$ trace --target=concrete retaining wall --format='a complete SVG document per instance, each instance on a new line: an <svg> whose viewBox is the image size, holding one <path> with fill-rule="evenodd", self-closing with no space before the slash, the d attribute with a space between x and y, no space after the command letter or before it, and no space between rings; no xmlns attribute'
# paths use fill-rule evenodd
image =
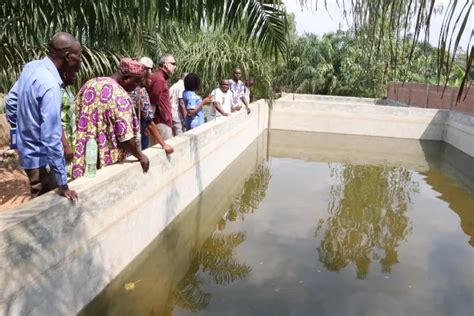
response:
<svg viewBox="0 0 474 316"><path fill-rule="evenodd" d="M327 101L322 103L318 97L314 103L309 96L304 101L296 95L293 102L293 95L286 95L285 97L276 101L273 106L271 120L271 128L274 129L315 132L386 137L445 141L471 156L474 156L474 117L467 114L447 110L429 109L389 106L375 106L366 100L362 102L348 98L345 103Z"/></svg>
<svg viewBox="0 0 474 316"><path fill-rule="evenodd" d="M449 118L446 125L446 128L443 140L448 143L457 148L461 150L469 155L474 157L474 116L454 111L450 111Z"/></svg>
<svg viewBox="0 0 474 316"><path fill-rule="evenodd" d="M0 282L2 289L0 296L0 314L14 315L23 314L43 315L74 314L93 298L134 258L268 126L268 108L264 100L251 104L252 114L240 113L208 123L179 137L170 140L176 151L167 157L160 148L154 147L144 151L150 159L151 166L148 174L143 174L139 164L130 159L122 163L99 170L96 179L80 178L69 185L80 194L80 201L74 205L52 193L47 194L10 211L0 213Z"/></svg>
<svg viewBox="0 0 474 316"><path fill-rule="evenodd" d="M278 101L304 102L332 104L345 104L349 103L352 104L375 105L398 105L400 104L392 100L384 99L380 99L357 97L335 96L318 95L308 94L288 94L284 93Z"/></svg>

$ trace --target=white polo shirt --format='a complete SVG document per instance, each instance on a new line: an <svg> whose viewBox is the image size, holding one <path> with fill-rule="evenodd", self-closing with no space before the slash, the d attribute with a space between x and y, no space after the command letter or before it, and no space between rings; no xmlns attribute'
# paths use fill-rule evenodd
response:
<svg viewBox="0 0 474 316"><path fill-rule="evenodd" d="M212 120L218 117L222 116L222 115L216 108L214 104L214 102L219 102L222 110L225 112L229 113L231 112L232 98L232 93L230 89L225 93L219 88L217 88L211 92L212 100L212 101L208 114L208 121Z"/></svg>

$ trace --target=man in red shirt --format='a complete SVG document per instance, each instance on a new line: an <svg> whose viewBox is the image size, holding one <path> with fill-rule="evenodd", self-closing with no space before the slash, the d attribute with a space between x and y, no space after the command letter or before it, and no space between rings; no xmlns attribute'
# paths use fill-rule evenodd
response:
<svg viewBox="0 0 474 316"><path fill-rule="evenodd" d="M169 77L176 69L176 62L173 56L169 54L165 54L160 57L158 64L159 68L151 75L150 80L149 95L151 104L156 108L154 120L164 140L166 140L173 137L172 128L173 124L172 117L172 108L170 98L169 87L167 81Z"/></svg>

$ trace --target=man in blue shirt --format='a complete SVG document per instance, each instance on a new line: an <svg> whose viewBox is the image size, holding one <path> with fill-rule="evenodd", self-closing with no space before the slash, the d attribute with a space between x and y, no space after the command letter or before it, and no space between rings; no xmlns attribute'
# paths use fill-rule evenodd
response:
<svg viewBox="0 0 474 316"><path fill-rule="evenodd" d="M64 79L70 80L76 76L81 64L81 46L78 40L68 33L61 32L55 34L51 39L48 45L48 54L45 58L28 63L24 68L17 82L13 88L17 98L17 139L20 164L25 170L29 178L32 198L41 195L58 187L58 193L73 201L78 200L77 192L68 189L63 146L61 140L62 131L61 124L61 103L62 93L61 88L64 84ZM14 101L7 107L13 106Z"/></svg>
<svg viewBox="0 0 474 316"><path fill-rule="evenodd" d="M5 99L5 104L7 119L9 123L12 128L16 128L17 116L18 89L18 85L16 81L15 83L7 95Z"/></svg>

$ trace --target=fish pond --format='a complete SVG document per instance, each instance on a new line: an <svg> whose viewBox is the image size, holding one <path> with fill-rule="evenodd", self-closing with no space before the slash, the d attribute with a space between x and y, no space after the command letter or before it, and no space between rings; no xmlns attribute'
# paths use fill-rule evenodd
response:
<svg viewBox="0 0 474 316"><path fill-rule="evenodd" d="M82 315L437 315L473 315L474 305L474 160L451 146L441 142L281 131L271 131L260 136L199 196L115 279L88 305L81 311Z"/></svg>

